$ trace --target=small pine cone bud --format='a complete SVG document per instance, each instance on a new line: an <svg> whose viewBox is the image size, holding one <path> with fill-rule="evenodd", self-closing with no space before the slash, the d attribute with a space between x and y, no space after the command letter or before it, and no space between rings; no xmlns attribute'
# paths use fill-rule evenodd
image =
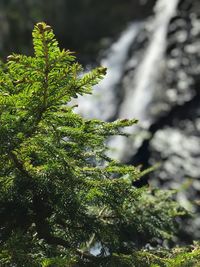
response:
<svg viewBox="0 0 200 267"><path fill-rule="evenodd" d="M120 120L122 123L125 123L129 121L128 119L124 119Z"/></svg>
<svg viewBox="0 0 200 267"><path fill-rule="evenodd" d="M15 61L16 59L17 58L13 55L9 55L7 58L8 61Z"/></svg>
<svg viewBox="0 0 200 267"><path fill-rule="evenodd" d="M20 57L19 55L9 55L7 58L8 61L15 61L15 62L19 61Z"/></svg>
<svg viewBox="0 0 200 267"><path fill-rule="evenodd" d="M13 82L15 85L16 83L16 85L21 83L21 81L19 80L17 80Z"/></svg>
<svg viewBox="0 0 200 267"><path fill-rule="evenodd" d="M44 31L44 24L40 22L41 23L37 23L37 26L41 33L42 32Z"/></svg>
<svg viewBox="0 0 200 267"><path fill-rule="evenodd" d="M107 68L105 67L100 67L96 70L98 70L98 73L100 73L104 75L106 75L107 71Z"/></svg>
<svg viewBox="0 0 200 267"><path fill-rule="evenodd" d="M26 81L26 79L24 78L20 80L17 80L13 82L15 85L20 84Z"/></svg>
<svg viewBox="0 0 200 267"><path fill-rule="evenodd" d="M44 29L46 31L50 31L51 30L51 26L47 25L46 25Z"/></svg>

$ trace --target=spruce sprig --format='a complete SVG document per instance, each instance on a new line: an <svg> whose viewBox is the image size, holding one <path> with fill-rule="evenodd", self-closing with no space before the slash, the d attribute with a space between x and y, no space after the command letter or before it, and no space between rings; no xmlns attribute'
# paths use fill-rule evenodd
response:
<svg viewBox="0 0 200 267"><path fill-rule="evenodd" d="M134 188L131 182L140 179L141 175L139 168L125 165L108 157L107 152L107 137L115 135L125 135L124 128L135 124L137 120L118 120L114 122L105 122L98 120L86 120L74 111L75 107L70 104L71 99L80 95L91 93L92 87L100 81L106 73L106 69L102 67L93 70L83 75L83 69L75 60L74 54L67 50L60 50L51 27L43 22L36 25L33 31L34 56L29 56L13 54L9 56L6 64L1 66L0 73L0 213L1 220L0 233L0 265L5 266L56 266L84 266L89 263L93 266L108 266L100 263L109 260L113 255L129 254L148 243L155 242L156 238L168 239L173 236L175 218L179 215L179 207L165 191L160 194L152 194L148 188ZM100 244L101 252L97 257L90 253L94 244Z"/></svg>

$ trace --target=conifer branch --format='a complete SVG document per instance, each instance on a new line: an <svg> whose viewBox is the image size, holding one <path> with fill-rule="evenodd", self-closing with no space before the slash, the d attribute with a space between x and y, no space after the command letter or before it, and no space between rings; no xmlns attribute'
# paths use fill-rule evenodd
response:
<svg viewBox="0 0 200 267"><path fill-rule="evenodd" d="M61 266L69 266L69 262L73 261L78 267L87 265L98 266L113 266L124 266L124 262L131 260L144 251L139 251L135 244L141 242L140 247L154 240L172 239L175 228L176 217L183 214L178 204L173 200L171 192L132 187L132 183L148 172L134 167L125 165L107 156L107 137L114 135L122 135L124 127L133 126L138 121L124 119L113 122L105 122L98 120L87 120L74 112L73 108L68 108L67 105L71 98L90 93L93 85L97 84L106 73L106 69L101 67L87 73L81 77L77 74L82 69L69 51L60 51L51 27L43 23L38 23L33 30L34 56L28 57L14 54L9 56L5 67L0 70L0 101L1 105L0 120L0 152L2 160L0 164L0 216L3 220L0 230L0 265L5 263L11 266L21 266L28 262L28 266L42 266L45 260L50 264L56 264L60 259L65 263ZM109 256L101 255L92 255L89 250L96 241L105 246L107 250L112 252ZM131 252L135 249L138 254L122 255L129 247ZM140 257L135 266L147 266L147 261L143 264ZM47 257L51 253L52 260ZM27 222L22 222L22 216Z"/></svg>
<svg viewBox="0 0 200 267"><path fill-rule="evenodd" d="M24 167L23 163L18 160L18 159L14 152L10 151L8 155L9 155L9 157L14 164L17 169L26 177L30 179L30 182L33 181L32 177L30 175L26 170Z"/></svg>
<svg viewBox="0 0 200 267"><path fill-rule="evenodd" d="M86 251L88 251L91 247L91 246L93 243L95 239L96 234L95 233L93 234L92 235L90 239L87 243L86 247ZM107 208L106 206L102 208L99 213L97 217L97 219L99 219L105 211Z"/></svg>

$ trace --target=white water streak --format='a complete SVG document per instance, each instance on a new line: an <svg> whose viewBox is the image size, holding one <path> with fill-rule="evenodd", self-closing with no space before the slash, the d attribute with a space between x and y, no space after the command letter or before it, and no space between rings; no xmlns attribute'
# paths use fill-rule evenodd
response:
<svg viewBox="0 0 200 267"><path fill-rule="evenodd" d="M78 106L77 112L81 114L85 117L94 117L99 119L106 120L110 117L114 115L116 108L116 104L115 89L117 85L120 81L122 77L123 73L124 65L127 59L129 49L133 41L139 30L139 25L141 24L135 23L131 23L128 27L121 35L119 39L112 45L109 51L107 58L102 59L101 64L102 66L107 67L107 74L105 78L99 85L94 87L94 91L93 95L89 96L83 96L79 97L78 102L79 108Z"/></svg>
<svg viewBox="0 0 200 267"><path fill-rule="evenodd" d="M148 110L149 105L151 102L157 82L161 74L161 70L167 43L167 35L168 27L170 20L175 14L177 8L178 0L159 0L155 7L155 19L151 25L150 42L143 56L143 59L136 71L132 84L127 88L126 97L121 109L120 117L131 118L135 117L140 120L140 123L150 123L151 118L150 118Z"/></svg>
<svg viewBox="0 0 200 267"><path fill-rule="evenodd" d="M140 120L139 125L146 128L150 124L152 119L148 109L152 100L156 86L156 85L161 74L161 69L164 58L164 54L166 49L168 27L170 20L174 15L176 11L178 0L159 0L155 7L155 18L150 26L151 26L150 33L150 41L144 54L142 61L137 68L132 82L126 87L125 98L118 116L121 118L136 118ZM119 136L115 137L111 140L109 146L114 149L109 155L118 159L129 158L141 144L143 139L142 135L140 131L140 135L136 135L134 139L134 143L126 139ZM128 133L137 133L136 127L130 127L127 131Z"/></svg>

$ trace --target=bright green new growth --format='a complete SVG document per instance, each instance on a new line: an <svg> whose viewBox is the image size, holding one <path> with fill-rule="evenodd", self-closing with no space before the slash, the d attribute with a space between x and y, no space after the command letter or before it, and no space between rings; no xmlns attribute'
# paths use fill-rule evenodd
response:
<svg viewBox="0 0 200 267"><path fill-rule="evenodd" d="M146 188L139 189L132 186L132 182L141 178L140 170L132 166L124 165L108 157L106 141L109 136L118 135L124 135L122 128L136 124L136 120L120 120L108 123L97 120L86 120L74 112L74 107L70 105L70 100L78 95L90 94L93 86L103 78L106 72L105 68L101 67L81 76L82 69L71 52L59 49L51 27L43 23L38 23L35 27L33 33L33 40L35 53L34 57L13 54L8 57L8 62L0 68L0 180L0 266L44 266L141 266L146 258L141 259L144 244L172 238L175 227L175 218L181 214L177 205L171 198L172 193L155 190L151 192ZM95 244L99 244L102 252L96 257L91 254L91 249Z"/></svg>

